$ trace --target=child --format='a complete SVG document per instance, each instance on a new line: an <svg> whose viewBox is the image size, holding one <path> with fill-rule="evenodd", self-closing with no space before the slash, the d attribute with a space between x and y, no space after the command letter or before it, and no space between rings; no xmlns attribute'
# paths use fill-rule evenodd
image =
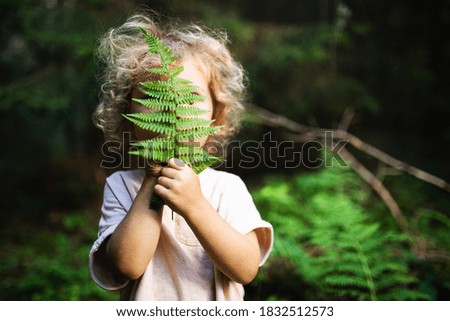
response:
<svg viewBox="0 0 450 321"><path fill-rule="evenodd" d="M90 251L90 269L92 277L97 284L106 289L113 290L121 289L121 298L127 300L242 300L244 296L243 285L253 280L260 266L264 263L272 247L273 233L271 225L262 220L245 185L240 178L232 174L208 168L196 175L191 168L178 160L171 159L165 167L151 166L146 169L119 171L108 177L106 181L98 238ZM242 106L238 99L243 90L243 70L233 59L224 44L226 38L209 35L199 27L194 26L178 30L158 25L145 15L135 15L119 28L110 30L103 38L99 48L99 54L106 64L100 102L94 115L94 123L103 130L107 140L119 139L129 125L136 139L152 138L156 135L132 126L121 115L125 113L144 112L150 110L130 99L142 96L138 84L151 78L147 69L158 66L157 58L149 53L140 27L155 35L173 50L178 57L177 63L185 67L180 77L191 81L199 88L197 93L207 98L195 105L208 111L203 117L216 120L214 124L224 126L218 133L207 139L223 142L236 130L239 120L237 116ZM166 205L157 210L149 208L149 200L154 193L162 198ZM204 139L197 143L206 144Z"/></svg>

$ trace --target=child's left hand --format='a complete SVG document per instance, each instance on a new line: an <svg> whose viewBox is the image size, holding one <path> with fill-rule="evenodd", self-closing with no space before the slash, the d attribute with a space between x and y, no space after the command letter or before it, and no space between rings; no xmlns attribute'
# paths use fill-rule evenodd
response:
<svg viewBox="0 0 450 321"><path fill-rule="evenodd" d="M200 186L200 182L196 173L186 164L180 160L172 158L168 161L168 165L161 170L154 189L154 193L161 197L164 201L171 209L184 217L188 216L201 202L206 200L203 195Z"/></svg>

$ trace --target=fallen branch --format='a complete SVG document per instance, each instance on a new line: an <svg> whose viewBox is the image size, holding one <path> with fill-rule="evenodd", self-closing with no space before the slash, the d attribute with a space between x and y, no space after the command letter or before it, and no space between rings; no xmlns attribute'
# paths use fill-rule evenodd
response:
<svg viewBox="0 0 450 321"><path fill-rule="evenodd" d="M257 123L272 127L280 127L289 130L294 134L285 135L294 141L305 142L316 140L325 141L331 150L333 141L346 141L355 148L369 155L383 163L395 169L409 174L419 179L446 190L450 192L450 184L442 179L395 158L367 143L347 131L354 114L349 111L345 112L338 129L329 129L317 127L313 127L301 124L282 116L276 114L256 105L250 105L249 109L255 112L258 116ZM447 250L439 248L434 244L419 234L411 230L408 226L407 221L396 201L392 195L379 178L370 171L350 153L347 149L341 148L338 153L350 167L377 193L388 209L401 230L408 235L413 237L412 251L418 259L436 262L444 262L446 263L450 261L450 255ZM332 138L331 142L325 138Z"/></svg>
<svg viewBox="0 0 450 321"><path fill-rule="evenodd" d="M341 148L340 153L341 156L349 165L365 182L371 186L373 190L377 193L386 205L390 211L393 217L402 231L408 234L411 234L409 229L407 225L407 221L404 216L400 208L390 192L384 185L381 180L372 173L347 150Z"/></svg>
<svg viewBox="0 0 450 321"><path fill-rule="evenodd" d="M250 109L257 113L260 118L260 123L273 127L281 127L289 130L297 134L290 137L297 141L301 141L306 142L312 140L325 138L331 131L333 139L345 140L355 148L365 153L399 171L405 172L419 179L450 192L450 184L444 180L409 164L393 157L373 146L363 141L359 138L343 129L331 129L307 126L278 115L258 106L250 105Z"/></svg>

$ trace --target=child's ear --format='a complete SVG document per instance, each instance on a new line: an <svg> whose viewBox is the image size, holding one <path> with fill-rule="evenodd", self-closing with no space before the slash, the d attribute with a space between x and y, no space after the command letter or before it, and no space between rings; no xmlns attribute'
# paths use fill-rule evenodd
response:
<svg viewBox="0 0 450 321"><path fill-rule="evenodd" d="M215 119L214 126L219 126L223 125L224 121L224 118L226 114L225 111L225 106L223 103L217 102L213 97L213 108L212 119Z"/></svg>

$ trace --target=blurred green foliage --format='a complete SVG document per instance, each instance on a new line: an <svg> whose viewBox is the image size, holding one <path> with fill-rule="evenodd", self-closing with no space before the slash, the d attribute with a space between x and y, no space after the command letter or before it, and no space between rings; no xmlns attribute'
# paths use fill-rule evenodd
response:
<svg viewBox="0 0 450 321"><path fill-rule="evenodd" d="M2 280L2 290L0 294L0 300L118 300L118 293L105 291L100 288L90 280L87 255L93 242L96 238L96 227L97 221L90 211L81 211L70 213L51 213L52 226L22 226L9 232L5 232L3 236L3 250L0 256L2 263L0 267L0 276Z"/></svg>
<svg viewBox="0 0 450 321"><path fill-rule="evenodd" d="M96 233L104 174L99 169L101 134L91 124L90 116L97 102L99 66L94 55L97 38L109 28L121 24L128 15L144 5L165 15L178 17L180 21L191 21L227 31L230 37L230 47L247 72L249 101L302 123L327 127L336 126L345 110L356 112L350 131L392 155L448 180L450 176L447 152L450 140L449 117L450 44L444 31L449 29L450 1L442 0L416 3L405 1L308 0L244 1L195 0L191 1L80 0L0 0L1 25L0 30L0 135L4 148L0 161L2 209L0 235L0 295L3 300L66 300L117 299L117 294L101 290L88 278L87 255ZM235 169L249 184L262 215L274 224L276 233L275 253L254 283L247 288L248 299L448 299L450 294L449 265L421 260L411 254L411 240L401 233L385 207L358 178L347 170L330 169L304 174L304 168L286 170L281 167L277 170L261 168L250 170ZM406 175L386 175L383 181L400 205L412 229L439 247L449 249L449 217L450 201L447 193ZM268 128L246 124L239 139L259 141ZM377 170L378 164L362 156L369 169ZM283 136L281 129L272 129L274 138Z"/></svg>
<svg viewBox="0 0 450 321"><path fill-rule="evenodd" d="M297 175L289 178L276 176L266 179L265 186L253 193L254 199L259 209L274 226L275 234L275 246L273 256L251 289L258 295L270 294L270 299L291 300L305 299L310 300L407 300L430 299L436 291L431 284L420 284L435 273L415 267L416 262L410 249L412 240L396 228L382 221L388 221L390 215L386 208L381 209L385 219L381 221L376 216L381 202L365 191L363 182L346 167L325 168L318 173ZM443 247L448 241L448 225L444 224L435 229L436 241ZM289 291L282 287L278 287L279 278L288 279L294 288ZM423 215L424 225L429 224L436 217L445 217L442 213L434 212L432 216ZM440 274L443 279L449 279L448 271ZM439 264L435 266L439 270Z"/></svg>

